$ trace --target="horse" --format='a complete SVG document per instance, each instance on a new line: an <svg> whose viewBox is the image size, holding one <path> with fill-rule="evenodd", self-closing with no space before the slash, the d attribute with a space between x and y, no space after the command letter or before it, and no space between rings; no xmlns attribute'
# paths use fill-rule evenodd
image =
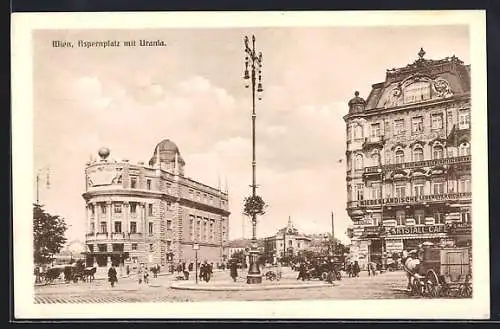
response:
<svg viewBox="0 0 500 329"><path fill-rule="evenodd" d="M83 274L82 276L84 281L87 282L88 279L88 282L92 282L95 279L96 267L88 267L83 270Z"/></svg>

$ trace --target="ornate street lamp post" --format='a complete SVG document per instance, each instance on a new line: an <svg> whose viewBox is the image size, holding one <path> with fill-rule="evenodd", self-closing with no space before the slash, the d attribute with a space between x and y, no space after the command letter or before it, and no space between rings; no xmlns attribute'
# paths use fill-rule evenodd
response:
<svg viewBox="0 0 500 329"><path fill-rule="evenodd" d="M244 79L246 83L245 87L247 88L251 86L252 94L252 177L252 200L255 200L256 196L256 163L255 140L255 122L256 118L255 103L256 91L260 101L261 97L259 93L263 92L262 83L261 66L262 68L262 52L257 53L255 49L255 36L252 34L252 43L250 47L249 43L249 39L246 35L244 39L245 63ZM262 283L262 277L258 263L258 258L259 252L257 248L256 231L257 218L257 213L253 212L251 215L252 225L252 244L249 253L249 260L250 264L247 279L248 284ZM250 84L248 84L248 80L250 80ZM257 80L258 77L258 83L256 86Z"/></svg>

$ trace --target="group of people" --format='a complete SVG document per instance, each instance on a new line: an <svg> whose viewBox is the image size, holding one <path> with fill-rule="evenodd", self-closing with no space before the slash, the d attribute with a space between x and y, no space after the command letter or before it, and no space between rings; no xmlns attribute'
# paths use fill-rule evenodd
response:
<svg viewBox="0 0 500 329"><path fill-rule="evenodd" d="M346 266L345 264L346 270L346 274L347 272L348 277L359 277L359 274L361 270L358 261L353 261L355 262L346 262Z"/></svg>

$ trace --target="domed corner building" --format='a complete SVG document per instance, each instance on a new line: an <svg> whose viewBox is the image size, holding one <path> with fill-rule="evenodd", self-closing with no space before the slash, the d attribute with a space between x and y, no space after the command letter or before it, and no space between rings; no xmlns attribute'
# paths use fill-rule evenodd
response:
<svg viewBox="0 0 500 329"><path fill-rule="evenodd" d="M373 84L367 99L360 98L358 91L348 103L348 113L344 118L346 125L346 154L347 212L353 224L349 229L351 237L350 256L364 266L370 261L383 264L392 254L414 248L425 242L448 246L458 246L471 245L471 152L470 126L471 114L470 87L470 67L455 56L434 60L424 58L425 51L420 49L417 59L404 67L386 70L385 81Z"/></svg>
<svg viewBox="0 0 500 329"><path fill-rule="evenodd" d="M83 196L86 203L86 260L87 266L109 267L112 263L119 266L128 266L132 269L139 266L167 265L195 261L194 243L199 245L198 260L219 263L227 258L228 247L229 215L228 194L217 188L211 187L184 176L185 163L176 144L167 139L157 144L148 165L141 163L133 164L126 160L109 160L110 150L102 147L98 153L100 159L88 162L85 169L86 190Z"/></svg>

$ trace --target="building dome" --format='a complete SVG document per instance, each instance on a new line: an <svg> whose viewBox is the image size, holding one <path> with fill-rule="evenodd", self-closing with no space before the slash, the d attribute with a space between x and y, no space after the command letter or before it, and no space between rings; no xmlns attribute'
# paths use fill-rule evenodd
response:
<svg viewBox="0 0 500 329"><path fill-rule="evenodd" d="M175 143L168 139L165 139L156 145L154 150L153 155L149 163L151 165L156 165L157 156L159 156L160 163L168 163L175 162L176 154L181 165L185 164L180 154L179 148Z"/></svg>
<svg viewBox="0 0 500 329"><path fill-rule="evenodd" d="M366 101L363 98L359 97L359 92L357 91L354 92L355 97L351 99L348 103L349 107L349 113L358 113L363 111L366 105Z"/></svg>
<svg viewBox="0 0 500 329"><path fill-rule="evenodd" d="M109 148L105 147L101 147L98 151L98 155L104 160L109 156L110 152Z"/></svg>

